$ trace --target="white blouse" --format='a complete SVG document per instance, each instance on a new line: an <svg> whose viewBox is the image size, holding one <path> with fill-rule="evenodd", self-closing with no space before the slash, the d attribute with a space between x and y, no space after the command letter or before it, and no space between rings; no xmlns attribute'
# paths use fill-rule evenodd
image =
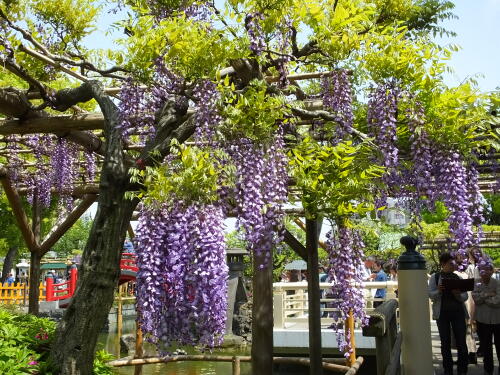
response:
<svg viewBox="0 0 500 375"><path fill-rule="evenodd" d="M484 284L481 279L476 279L474 289L472 293L472 297L475 303L475 320L484 324L500 324L500 281L493 278L491 278L488 284ZM488 296L493 292L494 296Z"/></svg>

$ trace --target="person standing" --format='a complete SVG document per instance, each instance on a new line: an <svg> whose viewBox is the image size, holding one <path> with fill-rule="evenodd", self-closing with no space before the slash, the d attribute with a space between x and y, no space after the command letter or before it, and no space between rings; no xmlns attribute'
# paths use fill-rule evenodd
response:
<svg viewBox="0 0 500 375"><path fill-rule="evenodd" d="M12 274L9 274L8 278L6 280L7 285L10 287L15 281L15 280Z"/></svg>
<svg viewBox="0 0 500 375"><path fill-rule="evenodd" d="M382 261L378 259L374 261L373 266L373 270L375 275L374 280L374 281L379 282L387 282L388 280L387 274L386 274L382 268L383 264L383 262ZM376 290L374 298L378 298L385 299L386 295L386 288L380 288ZM373 307L375 308L382 304L384 302L382 301L376 301L373 303Z"/></svg>
<svg viewBox="0 0 500 375"><path fill-rule="evenodd" d="M453 375L453 362L451 350L451 331L452 329L455 337L458 355L458 374L462 375L467 373L468 365L468 351L466 343L466 321L469 317L464 303L468 298L467 292L461 293L459 289L449 290L445 290L443 283L443 279L462 279L454 273L455 269L455 262L450 253L442 253L439 258L441 271L433 274L429 281L428 290L429 296L432 302L432 313L433 317L436 321L441 342L441 350L443 361L444 375Z"/></svg>
<svg viewBox="0 0 500 375"><path fill-rule="evenodd" d="M494 270L492 264L488 264L480 268L480 278L476 280L474 289L472 293L472 297L475 303L475 317L480 344L483 353L484 375L492 375L494 370L493 353L493 336L495 343L497 357L500 363L500 281L491 277Z"/></svg>

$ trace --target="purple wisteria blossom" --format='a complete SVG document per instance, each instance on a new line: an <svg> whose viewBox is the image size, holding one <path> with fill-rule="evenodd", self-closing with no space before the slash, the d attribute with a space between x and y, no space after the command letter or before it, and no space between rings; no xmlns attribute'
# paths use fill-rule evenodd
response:
<svg viewBox="0 0 500 375"><path fill-rule="evenodd" d="M221 343L225 327L227 296L227 285L228 269L226 263L224 229L224 216L221 208L211 205L205 206L191 205L186 207L179 201L173 207L149 208L141 207L141 215L136 237L138 250L137 301L139 309L139 321L144 331L152 342L156 343L161 353L165 353L166 348L174 343L181 345L200 345L207 348L213 348Z"/></svg>
<svg viewBox="0 0 500 375"><path fill-rule="evenodd" d="M342 226L332 225L332 230L327 235L327 249L329 257L329 280L333 283L332 290L334 301L332 307L339 309L332 314L336 321L332 326L336 334L339 350L343 352L347 358L353 349L350 345L350 337L347 337L344 331L343 323L349 316L350 311L352 311L354 319L359 320L364 325L368 323L368 319L364 311L364 304L362 270L362 261L364 244L359 233L356 230Z"/></svg>
<svg viewBox="0 0 500 375"><path fill-rule="evenodd" d="M346 70L336 70L330 74L321 76L321 92L323 99L323 106L332 112L338 125L335 138L339 140L352 132L353 121L352 94L351 83L348 74Z"/></svg>
<svg viewBox="0 0 500 375"><path fill-rule="evenodd" d="M247 15L245 19L245 25L250 41L250 49L254 54L258 56L262 54L263 50L265 49L265 45L264 34L260 23L264 18L263 14L258 12L254 12Z"/></svg>
<svg viewBox="0 0 500 375"><path fill-rule="evenodd" d="M383 182L390 188L399 184L400 180L397 174L397 169L399 162L398 149L396 144L397 136L396 138L398 102L401 93L396 83L392 81L388 81L378 85L370 94L367 114L368 128L382 154L379 162L386 168L386 172L382 178Z"/></svg>

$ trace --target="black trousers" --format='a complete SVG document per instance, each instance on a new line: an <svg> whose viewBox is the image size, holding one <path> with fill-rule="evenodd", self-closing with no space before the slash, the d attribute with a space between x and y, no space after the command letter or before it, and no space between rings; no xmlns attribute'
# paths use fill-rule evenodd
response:
<svg viewBox="0 0 500 375"><path fill-rule="evenodd" d="M451 329L455 337L458 355L458 373L466 373L468 365L468 351L466 343L466 327L464 310L460 310L446 311L441 311L439 319L436 320L441 342L441 352L443 359L443 367L445 372L451 374L453 371L453 361L451 351Z"/></svg>
<svg viewBox="0 0 500 375"><path fill-rule="evenodd" d="M497 354L497 357L500 363L500 324L487 324L477 321L477 332L479 337L480 343L481 348L483 352L483 357L484 369L486 373L493 373L494 369L493 352L493 337L494 335L495 346Z"/></svg>

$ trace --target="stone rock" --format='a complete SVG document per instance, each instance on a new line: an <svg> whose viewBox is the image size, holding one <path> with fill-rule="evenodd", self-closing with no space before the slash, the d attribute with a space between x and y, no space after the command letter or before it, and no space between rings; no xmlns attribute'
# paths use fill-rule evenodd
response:
<svg viewBox="0 0 500 375"><path fill-rule="evenodd" d="M173 357L174 356L187 355L188 353L184 350L179 348L172 352Z"/></svg>
<svg viewBox="0 0 500 375"><path fill-rule="evenodd" d="M232 347L241 347L246 345L247 344L244 338L243 337L232 334L226 334L228 335L224 335L224 340L221 346L221 347L225 348Z"/></svg>
<svg viewBox="0 0 500 375"><path fill-rule="evenodd" d="M241 305L238 310L238 315L233 316L233 332L235 335L243 337L246 342L251 343L252 315L252 302L251 300L246 303Z"/></svg>
<svg viewBox="0 0 500 375"><path fill-rule="evenodd" d="M134 352L135 354L135 335L133 334L125 334L120 337L120 352L129 355L133 355Z"/></svg>

